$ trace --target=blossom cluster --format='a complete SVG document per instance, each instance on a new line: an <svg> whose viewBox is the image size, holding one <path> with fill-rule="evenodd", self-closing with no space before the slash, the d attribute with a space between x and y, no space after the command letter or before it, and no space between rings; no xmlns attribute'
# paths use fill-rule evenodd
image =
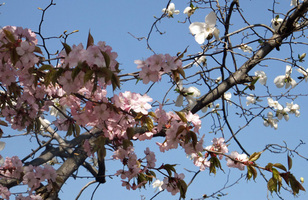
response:
<svg viewBox="0 0 308 200"><path fill-rule="evenodd" d="M271 108L275 109L276 113L274 117L274 115L272 112L268 112L267 117L263 122L265 126L270 126L277 130L278 126L278 122L283 118L287 121L289 120L289 114L295 114L296 118L300 116L300 112L299 110L300 108L298 104L294 104L293 102L289 103L286 103L286 107L283 107L279 102L272 99L273 98L268 98L268 104ZM278 118L275 118L276 117Z"/></svg>
<svg viewBox="0 0 308 200"><path fill-rule="evenodd" d="M135 190L140 187L145 185L147 182L146 178L142 181L138 181L138 176L141 176L145 174L149 174L149 170L155 167L155 164L156 160L154 152L150 151L151 150L147 147L145 151L144 150L145 155L145 159L137 159L137 156L134 151L133 147L128 147L127 149L121 148L117 149L114 153L112 157L114 158L112 159L120 160L127 169L123 168L123 169L117 171L116 174L120 176L122 180L122 186L126 187L129 191L131 189ZM130 182L135 179L137 180L137 185L135 180L132 184Z"/></svg>
<svg viewBox="0 0 308 200"><path fill-rule="evenodd" d="M150 81L155 82L156 82L162 79L161 78L162 74L166 73L170 73L172 71L182 67L182 61L176 56L171 56L168 54L162 55L164 54L155 54L144 60L146 61L140 60L135 60L135 64L137 64L137 68L141 68L141 71L139 72L139 76L142 80L144 84L148 84Z"/></svg>
<svg viewBox="0 0 308 200"><path fill-rule="evenodd" d="M40 53L40 49L36 46L37 42L36 35L31 30L13 26L6 26L0 30L0 60L1 58L0 67L0 81L2 85L2 88L6 88L6 91L1 91L0 93L2 100L0 103L2 107L0 113L8 122L12 124L12 128L17 129L22 129L30 125L33 118L46 109L45 105L40 103L43 100L45 85L40 85L35 88L33 84L35 79L32 73L33 66L38 63L39 58L35 53ZM21 91L19 86L24 87Z"/></svg>
<svg viewBox="0 0 308 200"><path fill-rule="evenodd" d="M23 166L21 160L16 156L11 157L7 157L4 162L0 167L1 179L15 179L20 180L25 185L27 185L30 190L28 191L29 195L28 197L24 197L21 195L17 196L16 199L24 200L27 199L36 199L38 200L42 198L34 194L33 195L33 191L39 187L43 182L51 183L56 181L57 174L54 168L49 165L39 166L31 166L33 165ZM5 186L0 186L0 194L4 199L8 199L11 195L10 191ZM52 190L52 184L47 184L47 190Z"/></svg>

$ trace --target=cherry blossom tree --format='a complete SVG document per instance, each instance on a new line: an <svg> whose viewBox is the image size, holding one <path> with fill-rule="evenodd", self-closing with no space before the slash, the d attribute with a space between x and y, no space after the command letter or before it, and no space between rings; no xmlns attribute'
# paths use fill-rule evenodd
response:
<svg viewBox="0 0 308 200"><path fill-rule="evenodd" d="M65 32L59 37L46 37L42 31L46 13L56 6L56 0L51 0L47 7L39 9L41 16L37 30L10 25L2 26L0 32L0 136L0 150L5 151L7 145L18 136L31 139L32 150L22 159L17 155L0 159L0 195L2 199L60 199L59 193L69 181L87 177L89 182L72 197L77 200L92 183L100 186L115 180L127 190L143 190L153 187L158 189L151 199L158 198L161 193L169 193L181 199L193 199L220 198L228 194L223 191L239 183L239 178L217 191L195 197L187 196L188 192L194 185L196 177L202 174L227 174L227 169L243 171L245 179L258 181L269 192L263 196L283 199L282 190L295 196L304 191L303 178L294 175L292 162L293 158L300 158L307 164L308 156L300 148L305 145L303 140L294 148L288 147L288 137L281 145L272 140L252 153L247 147L255 141L243 142L239 139L251 123L266 127L270 132L279 130L279 124L300 118L300 105L297 100L307 96L306 86L308 71L304 68L306 53L300 46L306 47L308 0L293 0L289 2L272 0L272 7L266 10L273 16L268 22L252 23L248 20L245 11L253 8L241 7L240 0L210 1L190 0L181 12L174 2L166 1L160 12L159 17L155 17L146 37L131 36L144 43L151 55L134 61L135 70L126 72L118 61L118 53L105 41L96 41L89 31L86 43L70 44L68 39L77 35L77 31ZM192 51L190 46L175 53L160 53L159 49L154 49L151 37L158 33L163 35L158 22L171 21L187 28L191 40L188 44L198 45L199 52ZM185 161L194 164L192 170L183 170L180 164L159 160L160 155L179 150ZM53 54L45 43L50 40L60 42L57 53ZM125 86L130 83L148 90L144 93ZM106 163L110 160L118 162L113 173ZM271 66L273 62L282 66L275 71ZM152 90L156 87L162 92L158 95ZM146 147L140 151L135 150L145 143ZM274 73L275 77L267 76L270 70ZM278 158L283 153L285 160ZM268 57L271 52L275 57Z"/></svg>

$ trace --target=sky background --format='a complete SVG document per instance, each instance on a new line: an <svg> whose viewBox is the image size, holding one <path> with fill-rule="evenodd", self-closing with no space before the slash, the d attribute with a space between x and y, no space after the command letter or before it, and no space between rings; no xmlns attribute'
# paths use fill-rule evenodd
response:
<svg viewBox="0 0 308 200"><path fill-rule="evenodd" d="M156 17L160 17L162 8L166 7L168 0L119 0L115 1L55 0L56 6L51 7L46 13L41 33L46 37L59 36L66 30L70 32L76 30L80 31L69 36L67 42L70 45L82 43L86 44L87 36L90 31L96 43L100 41L106 41L118 55L118 60L123 73L138 71L133 60L144 59L154 54L148 48L145 40L139 41L133 37L146 37ZM263 126L263 122L260 118L252 122L238 137L247 151L251 153L263 150L266 144L271 143L282 144L285 140L291 149L296 147L300 141L308 142L307 123L308 115L307 98L303 97L293 101L300 105L301 116L297 118L291 114L289 122L279 121L278 130ZM166 33L162 35L153 30L149 41L152 49L157 53L175 55L188 47L188 54L195 54L201 51L200 45L196 43L188 28L189 23L180 23L186 20L183 11L188 4L182 0L174 0L176 7L181 13L173 18L165 18L156 24L160 31ZM10 0L0 7L0 26L12 25L25 27L37 31L41 16L41 12L37 7L44 8L51 2L44 0L40 1L32 0ZM187 199L199 199L204 194L210 195L227 185L234 183L241 175L245 175L246 171L240 171L236 169L229 170L222 159L223 171L218 171L216 175L210 174L207 170L200 174L189 188L187 194ZM113 179L107 179L107 183L100 186L94 195L94 199L149 199L156 194L150 185L145 189L133 191L128 191L121 186L120 178L114 176ZM235 185L229 189L224 190L228 195L222 199L234 200L239 199L266 199L268 195L270 199L278 199L278 196L268 194L265 180L259 175L256 181L247 181L243 178ZM267 9L273 6L272 1L248 0L239 2L247 21L252 24L260 22L269 26L273 16ZM157 166L163 163L178 164L178 172L186 174L186 183L191 179L194 173L188 173L184 169L195 171L199 170L186 156L182 149L178 149L161 154L157 154ZM31 146L30 138L19 137L4 140L7 144L2 153L3 157L17 155L21 158L30 153L35 146ZM270 61L266 63L268 67L256 67L252 72L259 70L264 70L268 76L268 84L276 95L286 91L282 89L277 90L273 84L273 80L276 76L285 74L285 63ZM60 193L60 198L66 200L75 199L77 194L85 184L93 179L85 178L77 181L71 180L67 182ZM150 90L149 96L161 102L166 92L172 86L167 84L169 79L164 79ZM304 177L308 180L307 162L295 155L293 159L293 172L296 178ZM269 162L280 162L287 166L287 155L271 154L265 152L258 163L264 166ZM129 90L143 94L147 91L150 85L135 84L135 80L122 85L121 91ZM134 143L136 151L140 157L147 146L152 150L158 150L157 145L152 141ZM212 10L208 9L199 9L191 18L192 22L198 21L203 22L205 16ZM206 134L205 144L210 145L214 135L209 133L207 126L211 125L204 119L201 134ZM62 48L60 40L52 39L47 42L48 50L53 53ZM238 15L232 16L230 32L234 31L244 26ZM106 164L107 170L106 174L113 174L115 170L120 168L120 162L108 160ZM276 9L283 13L291 8L289 0L281 1ZM307 83L302 83L291 94L307 94ZM90 199L96 183L85 190L80 199ZM268 57L274 57L278 55L283 58L289 57L287 47L278 52L271 53ZM178 199L178 196L172 196L167 192L162 192L155 199ZM241 33L233 38L233 44L240 44L243 35ZM307 157L308 148L306 144L298 150ZM239 126L236 115L230 120L235 128ZM294 54L303 53L307 50L299 46L298 49L294 49ZM256 93L263 93L267 91L258 83ZM229 147L230 150L240 150L232 140ZM176 99L176 94L171 92L167 97L172 101ZM308 195L302 191L298 199L308 199ZM282 190L282 195L289 199L294 198ZM11 130L7 130L12 135L18 134ZM254 50L258 47L258 43L252 45ZM234 105L230 105L230 114L233 110ZM266 177L270 179L270 174L265 172ZM294 78L301 74L294 72ZM221 24L217 23L218 28L222 28ZM239 65L245 61L238 60ZM302 66L307 69L305 61ZM162 142L161 138L153 140ZM200 88L202 94L206 93ZM280 103L285 105L285 100ZM304 186L307 190L306 182Z"/></svg>

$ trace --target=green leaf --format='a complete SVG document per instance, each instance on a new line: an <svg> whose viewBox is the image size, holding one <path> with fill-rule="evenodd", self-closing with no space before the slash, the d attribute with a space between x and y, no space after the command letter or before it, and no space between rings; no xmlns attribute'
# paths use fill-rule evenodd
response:
<svg viewBox="0 0 308 200"><path fill-rule="evenodd" d="M174 112L180 117L181 121L184 121L182 122L187 123L187 120L185 116L184 112L180 112L176 111Z"/></svg>
<svg viewBox="0 0 308 200"><path fill-rule="evenodd" d="M253 162L259 159L262 153L263 152L255 152L249 157L249 161Z"/></svg>
<svg viewBox="0 0 308 200"><path fill-rule="evenodd" d="M101 52L104 58L106 65L107 68L111 67L110 66L110 58L108 54L106 52L102 51Z"/></svg>
<svg viewBox="0 0 308 200"><path fill-rule="evenodd" d="M277 169L273 168L272 169L273 178L277 180L279 179L280 175Z"/></svg>
<svg viewBox="0 0 308 200"><path fill-rule="evenodd" d="M132 139L133 135L134 137L135 132L133 127L128 127L126 130L126 132L128 139Z"/></svg>
<svg viewBox="0 0 308 200"><path fill-rule="evenodd" d="M290 156L288 155L287 159L288 157L288 169L289 171L292 167L292 160Z"/></svg>
<svg viewBox="0 0 308 200"><path fill-rule="evenodd" d="M273 191L277 192L277 180L273 178L269 179L269 180L267 184L267 187L270 192L272 193Z"/></svg>
<svg viewBox="0 0 308 200"><path fill-rule="evenodd" d="M188 187L185 181L183 180L179 180L178 185L177 185L180 190L180 194L181 198L185 199L186 195L187 187Z"/></svg>
<svg viewBox="0 0 308 200"><path fill-rule="evenodd" d="M256 168L250 165L247 165L247 175L246 175L248 180L251 179L252 176L254 181L255 180L257 176L257 170L255 169Z"/></svg>
<svg viewBox="0 0 308 200"><path fill-rule="evenodd" d="M87 48L90 46L94 45L94 40L90 32L91 31L89 31L87 43L87 47L86 45Z"/></svg>
<svg viewBox="0 0 308 200"><path fill-rule="evenodd" d="M53 85L55 85L59 77L65 72L63 68L59 68L54 72L52 73L52 77L51 82L52 80Z"/></svg>
<svg viewBox="0 0 308 200"><path fill-rule="evenodd" d="M265 167L266 170L271 171L272 171L273 164L272 163L268 163Z"/></svg>
<svg viewBox="0 0 308 200"><path fill-rule="evenodd" d="M186 128L185 126L181 125L180 125L177 130L176 135L177 136L183 132L183 130L187 129Z"/></svg>
<svg viewBox="0 0 308 200"><path fill-rule="evenodd" d="M185 73L182 67L180 67L176 70L180 73L178 74L182 74L181 75L185 80L186 78Z"/></svg>
<svg viewBox="0 0 308 200"><path fill-rule="evenodd" d="M87 70L84 76L84 83L85 83L92 79L93 77L93 75L94 71L89 69L90 70Z"/></svg>
<svg viewBox="0 0 308 200"><path fill-rule="evenodd" d="M117 88L120 88L120 81L118 77L119 76L117 76L113 73L112 72L111 83L112 81L113 91Z"/></svg>
<svg viewBox="0 0 308 200"><path fill-rule="evenodd" d="M16 41L13 34L9 31L5 29L2 29L7 39L11 41L9 42L15 43Z"/></svg>
<svg viewBox="0 0 308 200"><path fill-rule="evenodd" d="M8 127L7 126L9 125L4 121L0 120L0 125Z"/></svg>
<svg viewBox="0 0 308 200"><path fill-rule="evenodd" d="M64 48L67 55L69 55L69 54L71 51L71 47L67 44L62 42L62 44Z"/></svg>
<svg viewBox="0 0 308 200"><path fill-rule="evenodd" d="M153 131L152 130L154 127L153 121L150 119L152 118L146 117L145 118L146 125L149 131Z"/></svg>
<svg viewBox="0 0 308 200"><path fill-rule="evenodd" d="M279 163L275 163L274 165L273 163L273 166L282 170L287 171L287 170L284 165L283 165Z"/></svg>
<svg viewBox="0 0 308 200"><path fill-rule="evenodd" d="M188 132L191 138L194 149L197 143L198 142L196 133L192 131L190 131Z"/></svg>
<svg viewBox="0 0 308 200"><path fill-rule="evenodd" d="M37 53L41 54L42 56L43 53L40 47L36 46L35 47L35 48L34 52Z"/></svg>
<svg viewBox="0 0 308 200"><path fill-rule="evenodd" d="M188 47L182 52L184 53L178 52L177 55L179 57L176 58L174 62L175 62L180 59L184 57L184 55L187 51Z"/></svg>
<svg viewBox="0 0 308 200"><path fill-rule="evenodd" d="M44 71L46 70L51 71L55 69L50 65L43 65L39 68L37 69L40 71Z"/></svg>
<svg viewBox="0 0 308 200"><path fill-rule="evenodd" d="M71 75L73 82L74 80L80 72L82 68L81 69L81 65L79 62L78 64L72 71Z"/></svg>
<svg viewBox="0 0 308 200"><path fill-rule="evenodd" d="M66 136L71 136L73 133L73 124L70 123L67 131Z"/></svg>
<svg viewBox="0 0 308 200"><path fill-rule="evenodd" d="M175 166L177 165L164 164L166 165L163 165L163 170L164 168L167 172L169 176L172 176L172 170L175 174L176 172L176 171L174 167Z"/></svg>
<svg viewBox="0 0 308 200"><path fill-rule="evenodd" d="M100 160L103 160L105 158L106 154L106 149L104 145L100 145L100 147L97 152L97 155Z"/></svg>
<svg viewBox="0 0 308 200"><path fill-rule="evenodd" d="M80 134L80 129L79 125L75 124L74 127L73 131L74 130L73 132L74 134L74 137L78 137Z"/></svg>
<svg viewBox="0 0 308 200"><path fill-rule="evenodd" d="M130 140L126 139L124 139L123 142L123 147L125 150L129 147L133 146L133 144Z"/></svg>

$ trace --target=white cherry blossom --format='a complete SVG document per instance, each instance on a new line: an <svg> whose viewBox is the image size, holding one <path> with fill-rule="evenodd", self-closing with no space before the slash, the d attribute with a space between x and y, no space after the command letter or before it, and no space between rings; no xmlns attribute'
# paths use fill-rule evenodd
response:
<svg viewBox="0 0 308 200"><path fill-rule="evenodd" d="M301 1L301 0L291 0L290 6L297 6L299 1L300 3Z"/></svg>
<svg viewBox="0 0 308 200"><path fill-rule="evenodd" d="M299 117L300 115L300 111L299 110L300 108L298 104L293 104L293 102L289 103L285 103L287 104L287 107L289 111L288 112L292 114L295 114L296 117Z"/></svg>
<svg viewBox="0 0 308 200"><path fill-rule="evenodd" d="M196 56L194 65L199 66L205 66L206 64L206 60L207 62L206 56L202 55L204 56L197 57Z"/></svg>
<svg viewBox="0 0 308 200"><path fill-rule="evenodd" d="M260 84L265 85L266 85L267 79L267 77L264 71L256 71L255 74L255 76L258 76L260 78L258 80Z"/></svg>
<svg viewBox="0 0 308 200"><path fill-rule="evenodd" d="M189 18L192 14L194 14L195 11L196 10L191 7L186 7L183 12L185 15L186 13Z"/></svg>
<svg viewBox="0 0 308 200"><path fill-rule="evenodd" d="M272 26L273 27L275 31L277 31L281 25L283 21L283 19L281 18L275 18L271 20Z"/></svg>
<svg viewBox="0 0 308 200"><path fill-rule="evenodd" d="M258 100L258 102L262 101L260 98L259 100L257 96L256 98L253 94L249 94L246 98L247 102L246 100L246 105L249 106L251 104L255 104Z"/></svg>
<svg viewBox="0 0 308 200"><path fill-rule="evenodd" d="M303 74L304 78L307 83L308 79L308 67L305 71L303 68L299 68L297 69L296 69L299 73Z"/></svg>
<svg viewBox="0 0 308 200"><path fill-rule="evenodd" d="M201 95L200 90L193 86L192 86L188 88L184 88L181 81L179 81L177 85L176 89L179 90L180 94L179 94L175 103L175 106L179 107L183 105L184 96L188 102L188 106L191 107L195 105L196 103L196 97L199 97Z"/></svg>
<svg viewBox="0 0 308 200"><path fill-rule="evenodd" d="M192 23L189 27L190 32L195 36L195 39L197 43L202 44L204 43L206 39L209 40L214 36L216 40L219 40L219 29L216 28L216 23L217 17L214 11L210 12L205 18L205 23L201 22L196 22Z"/></svg>
<svg viewBox="0 0 308 200"><path fill-rule="evenodd" d="M288 115L289 109L288 108L284 108L281 110L277 110L276 115L279 120L281 120L283 117L287 122L289 119L289 113Z"/></svg>
<svg viewBox="0 0 308 200"><path fill-rule="evenodd" d="M153 188L156 188L155 193L157 190L158 188L160 192L161 191L164 189L162 189L163 181L161 181L159 179L155 180L152 184Z"/></svg>
<svg viewBox="0 0 308 200"><path fill-rule="evenodd" d="M275 119L273 118L274 116L272 112L269 112L267 115L268 118L266 120L265 118L263 123L266 127L270 126L274 128L275 129L279 128L278 127L278 126L277 122L278 124L278 119Z"/></svg>
<svg viewBox="0 0 308 200"><path fill-rule="evenodd" d="M162 12L167 14L168 17L173 17L174 14L179 14L180 12L179 10L175 10L175 5L174 3L170 3L167 9L165 8L162 9Z"/></svg>
<svg viewBox="0 0 308 200"><path fill-rule="evenodd" d="M292 69L290 65L288 65L287 64L286 69L285 75L281 75L276 77L274 80L275 85L279 88L282 88L284 85L286 89L290 87L290 86L295 87L296 83L296 81L290 77L291 73L292 73Z"/></svg>
<svg viewBox="0 0 308 200"><path fill-rule="evenodd" d="M232 96L231 92L227 92L225 93L224 94L224 98L231 106L232 104L232 102L230 100Z"/></svg>
<svg viewBox="0 0 308 200"><path fill-rule="evenodd" d="M268 98L268 105L273 108L279 110L283 110L283 106L281 104L280 105L278 101L274 101L272 98L268 97L267 100Z"/></svg>
<svg viewBox="0 0 308 200"><path fill-rule="evenodd" d="M249 46L245 44L240 44L242 45L238 48L240 49L244 52L252 53L252 48Z"/></svg>

